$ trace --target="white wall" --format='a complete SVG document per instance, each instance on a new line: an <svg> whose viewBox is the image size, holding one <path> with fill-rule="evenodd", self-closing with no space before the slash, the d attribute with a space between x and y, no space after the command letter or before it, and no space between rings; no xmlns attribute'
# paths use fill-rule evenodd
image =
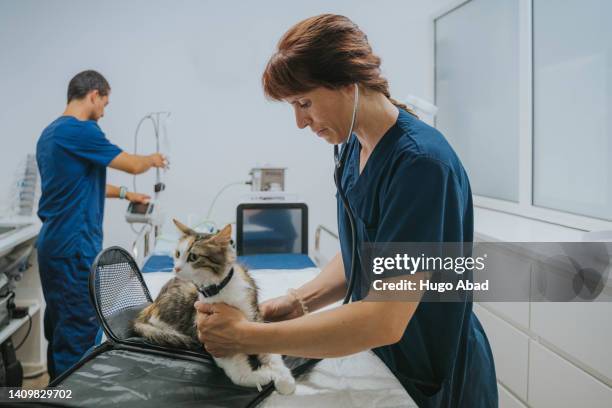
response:
<svg viewBox="0 0 612 408"><path fill-rule="evenodd" d="M0 1L0 169L3 175L11 175L21 157L35 150L35 143L43 128L62 113L67 83L74 74L85 69L97 69L106 76L112 87L111 102L100 124L110 140L129 151L133 150L133 133L138 120L148 111L169 110L174 113L170 125L172 167L166 178L168 215L182 219L203 217L215 193L226 183L246 179L249 169L256 164L270 163L289 167L287 184L289 189L298 192L309 205L311 217L311 250L314 227L321 223L336 229L336 220L332 171L332 149L309 131L297 129L290 106L265 100L260 85L261 73L279 38L291 25L304 18L324 12L333 12L350 16L366 32L375 52L382 56L384 73L390 81L392 95L399 99L411 93L432 100L432 58L430 12L445 2L423 0L375 2L354 0L293 2L281 1L171 1L167 0L129 1ZM134 236L124 221L125 202L107 201L105 220L105 245L129 246ZM235 202L246 187L232 187L218 202L213 217L220 223L234 220ZM131 176L109 169L108 182L131 186ZM138 144L144 149L153 149L151 128L146 125ZM153 176L144 176L138 179L140 190L151 191ZM10 177L2 176L0 180L0 194L7 195Z"/></svg>

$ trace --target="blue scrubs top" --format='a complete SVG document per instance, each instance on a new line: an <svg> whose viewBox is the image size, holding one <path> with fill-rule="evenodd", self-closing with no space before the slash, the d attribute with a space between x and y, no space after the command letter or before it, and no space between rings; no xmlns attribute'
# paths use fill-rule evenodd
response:
<svg viewBox="0 0 612 408"><path fill-rule="evenodd" d="M459 159L443 135L401 108L397 121L386 133L373 150L361 174L359 174L359 155L361 146L354 135L344 147L349 155L340 180L355 218L358 254L360 244L367 242L473 242L473 212L471 191L467 175ZM496 407L498 399L494 363L488 340L478 320L472 311L471 295L462 302L421 302L398 343L373 350L391 370L420 407ZM351 234L350 225L342 203L338 197L338 215L341 249L347 282L351 267ZM363 299L367 293L367 282L373 281L364 275L359 255L355 271L358 275L353 294L353 301Z"/></svg>
<svg viewBox="0 0 612 408"><path fill-rule="evenodd" d="M81 121L71 116L62 116L45 128L37 143L37 161L41 178L42 195L39 204L38 215L43 223L37 245L40 254L50 257L69 257L80 254L86 257L94 257L101 249L103 236L102 229L106 183L106 166L123 151L108 140L96 122L92 120Z"/></svg>

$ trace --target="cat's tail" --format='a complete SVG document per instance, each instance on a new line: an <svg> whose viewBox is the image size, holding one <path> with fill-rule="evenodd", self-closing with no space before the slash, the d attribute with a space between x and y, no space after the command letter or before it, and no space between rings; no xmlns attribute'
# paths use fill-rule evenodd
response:
<svg viewBox="0 0 612 408"><path fill-rule="evenodd" d="M150 342L159 345L187 349L202 348L202 345L197 342L191 337L181 333L169 326L162 328L156 326L150 323L135 322L133 327L136 333Z"/></svg>

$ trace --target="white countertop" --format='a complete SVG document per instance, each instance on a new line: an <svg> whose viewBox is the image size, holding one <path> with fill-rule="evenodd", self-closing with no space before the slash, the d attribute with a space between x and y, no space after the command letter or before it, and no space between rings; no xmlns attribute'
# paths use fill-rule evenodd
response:
<svg viewBox="0 0 612 408"><path fill-rule="evenodd" d="M572 228L511 214L479 207L474 207L474 223L475 241L486 242L506 242L507 247L533 259L546 259L551 255L545 251L549 250L549 246L530 245L530 243L549 242L606 242L608 253L612 255L612 244L609 239L599 239L595 234ZM612 263L608 268L608 279L605 285L612 290Z"/></svg>
<svg viewBox="0 0 612 408"><path fill-rule="evenodd" d="M0 256L9 251L16 246L32 238L36 237L39 233L41 225L40 221L35 217L0 217L0 226L15 225L23 225L24 227L20 228L13 232L8 233L4 236L0 238Z"/></svg>
<svg viewBox="0 0 612 408"><path fill-rule="evenodd" d="M487 209L480 207L474 207L474 226L475 232L481 240L486 241L521 242L579 242L583 241L585 232L580 230L546 222L493 210Z"/></svg>

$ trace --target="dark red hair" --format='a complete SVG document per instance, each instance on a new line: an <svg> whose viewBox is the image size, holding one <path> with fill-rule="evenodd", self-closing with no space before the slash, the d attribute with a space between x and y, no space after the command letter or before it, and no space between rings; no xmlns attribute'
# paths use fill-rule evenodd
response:
<svg viewBox="0 0 612 408"><path fill-rule="evenodd" d="M289 96L301 94L322 86L331 89L335 89L356 83L369 90L382 93L395 105L412 113L410 109L390 97L388 82L381 74L380 65L381 59L373 53L366 36L357 25L345 16L330 14L322 14L304 20L291 27L279 41L275 54L270 58L262 77L262 83L266 96L274 100L281 100Z"/></svg>

